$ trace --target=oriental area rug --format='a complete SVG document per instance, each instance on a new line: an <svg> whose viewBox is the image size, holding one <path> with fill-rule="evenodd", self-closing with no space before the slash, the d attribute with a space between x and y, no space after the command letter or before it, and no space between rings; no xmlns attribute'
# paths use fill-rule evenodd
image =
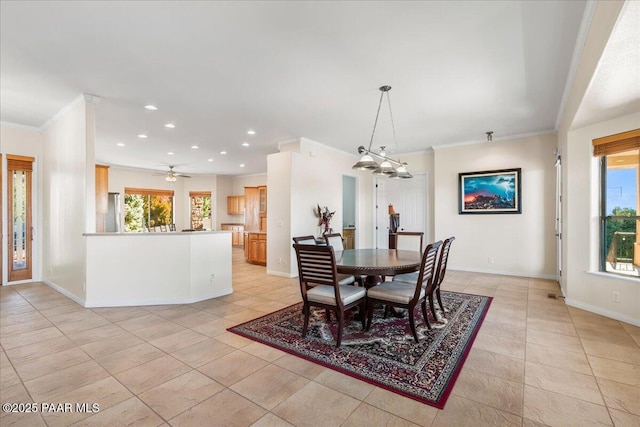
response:
<svg viewBox="0 0 640 427"><path fill-rule="evenodd" d="M306 339L301 336L303 325L302 302L228 329L229 331L335 370L380 387L438 408L443 408L487 312L492 298L483 296L442 291L442 299L447 313L436 312L437 320L430 316L431 330L426 328L420 309L416 309L416 326L419 339L417 344L408 329L408 317L383 316L383 308L376 309L371 329L366 332L362 331L361 322L350 317L346 319L341 348L336 348L337 322L334 314L331 321L327 323L324 310L313 308Z"/></svg>

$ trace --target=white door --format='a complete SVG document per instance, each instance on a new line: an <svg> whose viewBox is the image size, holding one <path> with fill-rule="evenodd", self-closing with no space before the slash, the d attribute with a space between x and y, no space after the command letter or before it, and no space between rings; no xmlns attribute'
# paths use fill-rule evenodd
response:
<svg viewBox="0 0 640 427"><path fill-rule="evenodd" d="M388 248L389 234L389 204L393 205L395 212L399 213L400 225L398 231L421 231L427 234L427 179L426 174L415 174L413 179L390 179L384 176L376 176L376 238L375 247L380 248Z"/></svg>

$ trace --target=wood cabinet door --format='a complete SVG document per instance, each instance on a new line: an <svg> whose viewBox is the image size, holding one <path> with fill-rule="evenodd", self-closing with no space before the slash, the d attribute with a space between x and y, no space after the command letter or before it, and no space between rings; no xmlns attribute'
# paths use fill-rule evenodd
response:
<svg viewBox="0 0 640 427"><path fill-rule="evenodd" d="M256 260L257 262L266 264L266 251L267 253L266 246L266 240L258 240L257 256Z"/></svg>

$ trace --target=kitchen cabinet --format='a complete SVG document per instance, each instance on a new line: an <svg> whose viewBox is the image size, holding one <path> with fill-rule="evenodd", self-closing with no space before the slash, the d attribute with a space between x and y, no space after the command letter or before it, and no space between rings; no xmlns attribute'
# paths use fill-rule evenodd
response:
<svg viewBox="0 0 640 427"><path fill-rule="evenodd" d="M109 166L99 165L95 165L95 188L96 210L96 232L105 232L105 225L106 215L108 211L108 180Z"/></svg>
<svg viewBox="0 0 640 427"><path fill-rule="evenodd" d="M235 195L227 197L227 215L243 215L245 212L245 199L243 195Z"/></svg>
<svg viewBox="0 0 640 427"><path fill-rule="evenodd" d="M266 265L266 257L267 237L266 233L260 232L245 232L245 257L247 262L260 265Z"/></svg>
<svg viewBox="0 0 640 427"><path fill-rule="evenodd" d="M221 224L221 230L232 231L232 246L236 247L240 247L244 246L244 226L241 224Z"/></svg>
<svg viewBox="0 0 640 427"><path fill-rule="evenodd" d="M344 249L355 249L355 228L347 228L342 230L342 235L344 242Z"/></svg>
<svg viewBox="0 0 640 427"><path fill-rule="evenodd" d="M258 187L245 187L244 193L245 211L245 221L244 226L246 231L259 231L260 229L259 195L259 191Z"/></svg>
<svg viewBox="0 0 640 427"><path fill-rule="evenodd" d="M265 232L267 228L267 186L258 186L259 200L259 230Z"/></svg>

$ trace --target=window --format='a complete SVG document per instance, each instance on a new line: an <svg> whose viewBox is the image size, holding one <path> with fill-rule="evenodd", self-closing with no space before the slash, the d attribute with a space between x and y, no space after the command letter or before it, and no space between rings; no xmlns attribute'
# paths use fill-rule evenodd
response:
<svg viewBox="0 0 640 427"><path fill-rule="evenodd" d="M195 230L210 229L212 228L211 219L211 192L189 192L190 200L190 215L191 221L190 228Z"/></svg>
<svg viewBox="0 0 640 427"><path fill-rule="evenodd" d="M160 190L129 188L125 188L125 232L141 232L145 230L154 231L156 227L165 227L165 231L169 225L174 224L174 203L173 205L174 193L170 190Z"/></svg>
<svg viewBox="0 0 640 427"><path fill-rule="evenodd" d="M601 246L600 267L602 271L632 276L640 276L640 199L639 195L640 179L640 129L632 131L597 139L593 141L595 155L600 157L601 167L601 206L600 210L601 228Z"/></svg>

